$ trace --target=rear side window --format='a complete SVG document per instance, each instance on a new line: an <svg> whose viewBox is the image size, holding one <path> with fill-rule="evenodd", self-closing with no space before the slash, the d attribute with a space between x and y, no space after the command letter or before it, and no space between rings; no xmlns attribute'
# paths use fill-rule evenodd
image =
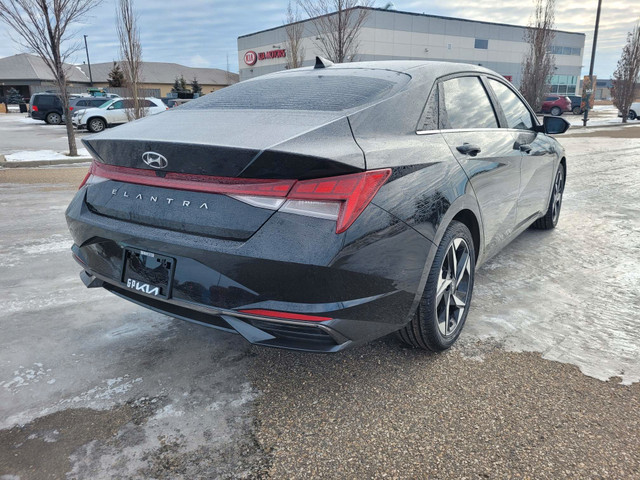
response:
<svg viewBox="0 0 640 480"><path fill-rule="evenodd" d="M92 100L91 102L91 106L96 107L98 107L104 104L106 101L105 99L101 99L99 100Z"/></svg>
<svg viewBox="0 0 640 480"><path fill-rule="evenodd" d="M87 106L88 104L86 100L81 100L77 102L76 101L76 106Z"/></svg>
<svg viewBox="0 0 640 480"><path fill-rule="evenodd" d="M548 97L544 100L547 101L554 101L558 100L559 97Z"/></svg>
<svg viewBox="0 0 640 480"><path fill-rule="evenodd" d="M54 101L56 97L52 95L40 95L38 96L37 96L35 101L36 105L38 105L44 107L49 107L54 105Z"/></svg>
<svg viewBox="0 0 640 480"><path fill-rule="evenodd" d="M379 100L393 93L395 88L407 83L410 77L408 75L390 71L377 70L368 75L347 71L324 73L282 74L267 78L242 82L189 102L182 106L186 109L248 109L334 111L346 110Z"/></svg>
<svg viewBox="0 0 640 480"><path fill-rule="evenodd" d="M518 98L516 94L503 84L493 79L489 79L489 83L495 94L507 120L507 127L515 129L531 129L533 126L531 115L529 111L522 101Z"/></svg>
<svg viewBox="0 0 640 480"><path fill-rule="evenodd" d="M498 128L498 123L492 105L482 84L478 77L460 77L442 82L442 96L441 103L444 107L440 115L440 126L444 129L466 129L489 128Z"/></svg>

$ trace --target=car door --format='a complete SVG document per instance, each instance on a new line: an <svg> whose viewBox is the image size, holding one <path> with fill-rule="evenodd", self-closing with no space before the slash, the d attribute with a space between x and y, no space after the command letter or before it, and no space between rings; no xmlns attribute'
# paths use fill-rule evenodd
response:
<svg viewBox="0 0 640 480"><path fill-rule="evenodd" d="M489 256L498 251L509 239L515 227L517 212L517 202L520 184L520 166L522 157L519 149L515 147L513 135L508 130L499 128L498 118L480 76L461 76L443 80L439 85L440 107L439 121L441 132L454 155L468 176L478 201L481 212L485 239L485 252Z"/></svg>
<svg viewBox="0 0 640 480"><path fill-rule="evenodd" d="M531 222L547 209L547 205L554 175L554 167L557 157L553 141L543 133L535 131L534 127L535 123L531 111L513 90L504 82L491 78L487 81L503 114L502 126L511 132L522 156L522 160L520 172L520 186L517 209L516 228Z"/></svg>
<svg viewBox="0 0 640 480"><path fill-rule="evenodd" d="M111 124L115 124L124 123L128 121L126 111L127 105L125 105L125 100L120 100L115 102L107 108L108 116L108 122Z"/></svg>

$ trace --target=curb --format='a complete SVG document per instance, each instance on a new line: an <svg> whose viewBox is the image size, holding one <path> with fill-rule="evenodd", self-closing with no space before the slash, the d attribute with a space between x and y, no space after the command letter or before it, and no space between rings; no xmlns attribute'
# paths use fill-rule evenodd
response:
<svg viewBox="0 0 640 480"><path fill-rule="evenodd" d="M0 168L10 168L33 167L49 166L73 164L85 163L93 161L91 157L75 157L67 159L53 160L37 160L31 161L9 162L6 161L4 155L0 155Z"/></svg>
<svg viewBox="0 0 640 480"><path fill-rule="evenodd" d="M630 127L636 125L640 125L640 123L636 124L630 123L623 124L621 121L620 123L616 123L597 125L589 125L588 123L586 127L582 125L571 125L571 129L589 129L600 128L621 127L625 127L629 126Z"/></svg>

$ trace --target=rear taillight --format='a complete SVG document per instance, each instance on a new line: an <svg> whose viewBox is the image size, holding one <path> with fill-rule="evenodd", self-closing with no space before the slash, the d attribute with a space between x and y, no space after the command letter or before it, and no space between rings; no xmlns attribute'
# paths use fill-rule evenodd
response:
<svg viewBox="0 0 640 480"><path fill-rule="evenodd" d="M38 111L38 107L36 105L32 105L31 109L36 112Z"/></svg>
<svg viewBox="0 0 640 480"><path fill-rule="evenodd" d="M83 187L103 182L109 180L109 178L99 176L95 174L96 169L95 165L97 163L93 162L88 172L81 183L79 189Z"/></svg>
<svg viewBox="0 0 640 480"><path fill-rule="evenodd" d="M337 220L336 233L340 233L348 229L368 205L391 174L391 169L384 169L328 178L298 181L287 196L287 200L280 210L299 214L333 219Z"/></svg>
<svg viewBox="0 0 640 480"><path fill-rule="evenodd" d="M74 107L70 106L69 109L71 111L73 111Z"/></svg>
<svg viewBox="0 0 640 480"><path fill-rule="evenodd" d="M391 174L391 169L383 169L320 179L302 180L256 179L217 177L171 172L167 172L161 177L156 175L156 171L108 165L94 161L88 173L80 187L108 180L183 190L227 195L240 201L257 207L336 221L336 233L341 233L348 229L368 205Z"/></svg>

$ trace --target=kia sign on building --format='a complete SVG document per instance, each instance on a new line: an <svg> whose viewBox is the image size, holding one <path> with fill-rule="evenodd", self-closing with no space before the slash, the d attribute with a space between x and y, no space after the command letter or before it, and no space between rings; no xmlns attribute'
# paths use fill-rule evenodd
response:
<svg viewBox="0 0 640 480"><path fill-rule="evenodd" d="M277 49L269 51L256 53L256 52L251 50L246 52L244 56L244 61L246 65L251 66L255 65L259 59L261 61L270 59L285 58L286 56L286 49Z"/></svg>
<svg viewBox="0 0 640 480"><path fill-rule="evenodd" d="M258 57L255 51L249 51L245 53L244 57L244 61L246 65L252 66L256 64Z"/></svg>

